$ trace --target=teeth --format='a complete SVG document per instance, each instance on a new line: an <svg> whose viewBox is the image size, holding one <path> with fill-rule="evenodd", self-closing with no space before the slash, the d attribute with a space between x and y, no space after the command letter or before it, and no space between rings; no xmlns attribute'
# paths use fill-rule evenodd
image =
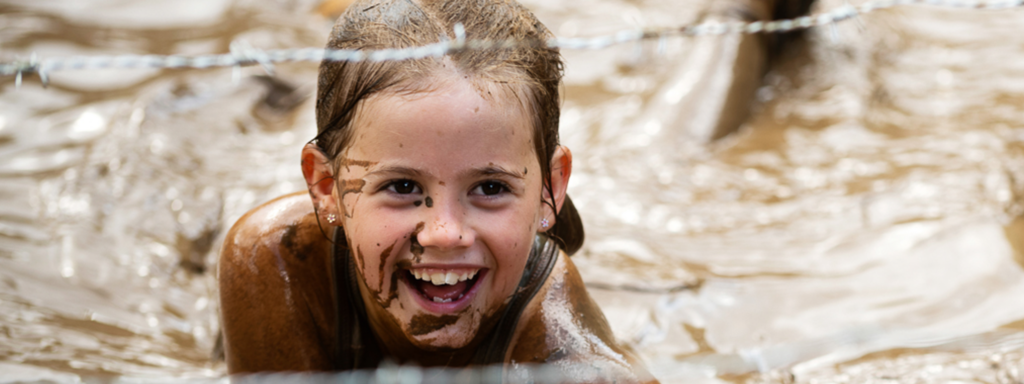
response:
<svg viewBox="0 0 1024 384"><path fill-rule="evenodd" d="M412 275L418 280L429 282L435 285L454 285L460 282L472 279L477 275L478 271L465 272L460 275L453 272L438 272L431 274L424 271L416 270L411 270Z"/></svg>
<svg viewBox="0 0 1024 384"><path fill-rule="evenodd" d="M430 276L431 282L435 285L441 285L445 283L445 274L441 273L435 273Z"/></svg>
<svg viewBox="0 0 1024 384"><path fill-rule="evenodd" d="M432 301L433 300L436 303L448 303L452 301L452 299L442 299L438 297L433 297ZM460 297L461 299L461 296Z"/></svg>

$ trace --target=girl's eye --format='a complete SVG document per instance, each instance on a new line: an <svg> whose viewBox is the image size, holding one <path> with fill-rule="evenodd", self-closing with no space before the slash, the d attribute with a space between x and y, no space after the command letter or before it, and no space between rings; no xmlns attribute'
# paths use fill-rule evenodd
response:
<svg viewBox="0 0 1024 384"><path fill-rule="evenodd" d="M389 184L388 189L395 193L400 194L406 194L419 193L419 189L418 185L414 182L410 180L398 180Z"/></svg>
<svg viewBox="0 0 1024 384"><path fill-rule="evenodd" d="M496 181L487 181L478 185L477 189L478 194L481 194L487 196L491 196L499 194L508 191L508 187L503 183Z"/></svg>

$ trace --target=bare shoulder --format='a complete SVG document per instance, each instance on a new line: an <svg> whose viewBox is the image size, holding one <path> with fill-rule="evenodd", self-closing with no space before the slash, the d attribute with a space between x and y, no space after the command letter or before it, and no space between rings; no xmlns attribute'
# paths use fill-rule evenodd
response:
<svg viewBox="0 0 1024 384"><path fill-rule="evenodd" d="M270 370L304 370L329 368L334 329L329 263L330 243L318 225L308 194L298 193L280 197L253 209L237 221L226 236L218 265L218 275L226 357L230 373Z"/></svg>
<svg viewBox="0 0 1024 384"><path fill-rule="evenodd" d="M574 364L583 364L600 378L615 377L627 382L655 382L637 356L630 348L618 344L602 311L591 298L575 265L566 254L560 252L559 258L545 284L527 307L520 319L511 356L512 363L550 363L566 366Z"/></svg>
<svg viewBox="0 0 1024 384"><path fill-rule="evenodd" d="M229 231L225 239L220 262L222 268L225 263L231 264L252 262L251 258L255 255L251 251L252 247L259 246L272 246L277 245L292 246L300 242L309 244L316 243L316 239L307 239L303 241L295 236L305 237L311 230L322 237L316 225L311 201L307 194L300 192L282 196L261 205L249 211L238 220Z"/></svg>

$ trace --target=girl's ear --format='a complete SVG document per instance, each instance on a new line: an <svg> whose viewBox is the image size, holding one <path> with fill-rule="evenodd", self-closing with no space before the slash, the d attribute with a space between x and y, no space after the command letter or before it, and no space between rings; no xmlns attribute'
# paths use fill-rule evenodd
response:
<svg viewBox="0 0 1024 384"><path fill-rule="evenodd" d="M313 144L307 144L302 148L301 159L302 171L314 206L321 219L332 225L340 225L340 215L333 194L335 184L330 162L320 148Z"/></svg>
<svg viewBox="0 0 1024 384"><path fill-rule="evenodd" d="M564 146L558 146L554 154L550 165L551 175L551 192L554 196L548 196L548 191L544 190L545 199L553 199L559 213L560 212L567 196L567 190L568 184L572 170L572 155L570 150ZM547 228L542 228L542 230L547 230L555 224L556 218L556 212L551 212L548 207L545 212L545 216L549 224Z"/></svg>

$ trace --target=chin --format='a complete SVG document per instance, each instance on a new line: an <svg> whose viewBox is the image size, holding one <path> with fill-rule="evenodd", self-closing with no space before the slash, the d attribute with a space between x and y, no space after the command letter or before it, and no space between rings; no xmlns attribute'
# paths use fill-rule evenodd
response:
<svg viewBox="0 0 1024 384"><path fill-rule="evenodd" d="M479 312L471 309L459 315L417 314L413 321L403 330L412 344L421 349L431 351L457 350L469 346L477 335L480 329L481 317ZM435 327L440 324L446 324L423 334L423 327ZM447 316L456 316L458 318L449 317Z"/></svg>
<svg viewBox="0 0 1024 384"><path fill-rule="evenodd" d="M428 299L422 290L416 288L416 283L411 274L404 272L398 289L401 305L385 309L396 319L401 319L402 329L405 338L416 347L428 351L452 351L472 346L486 324L492 323L495 316L503 306L488 299L494 292L490 285L491 277L485 269L468 287L462 288L465 294L452 301L440 303Z"/></svg>

